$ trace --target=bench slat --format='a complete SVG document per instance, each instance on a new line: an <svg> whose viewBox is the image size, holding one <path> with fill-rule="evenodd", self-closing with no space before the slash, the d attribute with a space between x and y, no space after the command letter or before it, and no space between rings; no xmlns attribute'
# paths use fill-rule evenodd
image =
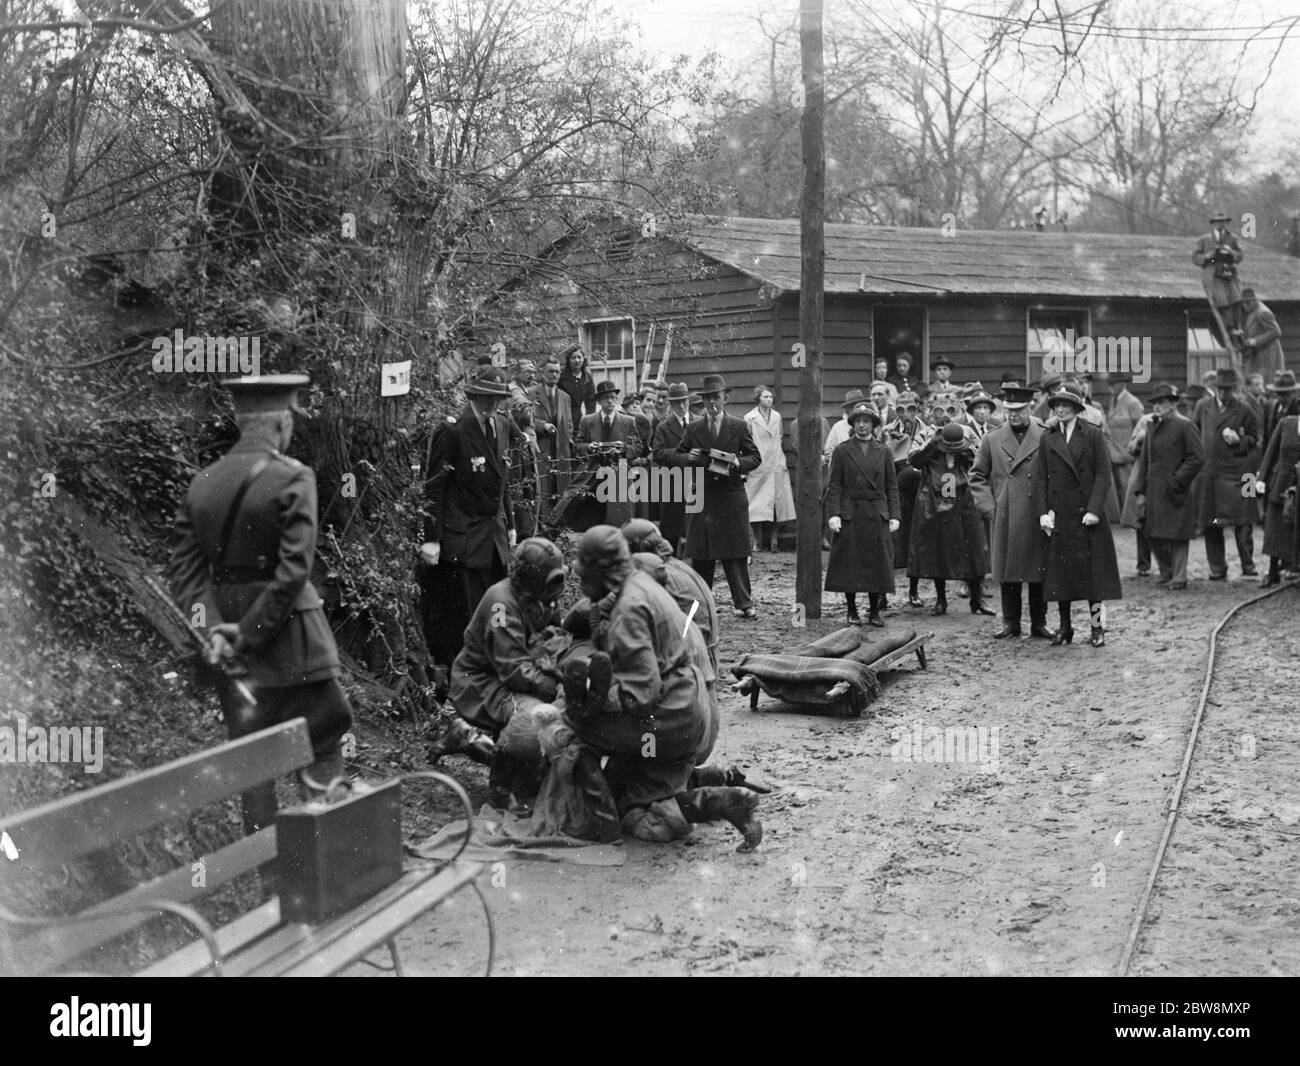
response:
<svg viewBox="0 0 1300 1066"><path fill-rule="evenodd" d="M217 942L224 956L231 955L280 926L279 899L275 898L215 931ZM211 957L202 941L196 941L162 959L135 975L139 977L177 977L197 975L210 968Z"/></svg>
<svg viewBox="0 0 1300 1066"><path fill-rule="evenodd" d="M292 954L277 960L275 966L258 974L295 977L330 976L340 972L389 940L417 918L474 880L484 868L484 863L459 862L434 874L435 868L413 871L396 884L412 878L405 894L395 900L383 901L377 896L335 922L338 932L325 945L317 938L300 945Z"/></svg>
<svg viewBox="0 0 1300 1066"><path fill-rule="evenodd" d="M249 837L245 837L203 858L204 885L196 888L191 867L183 866L87 910L83 914L124 909L132 905L146 903L160 899L187 902L201 898L222 885L273 860L276 853L276 831L270 826ZM41 945L40 972L49 971L159 916L156 912L143 911L128 916L106 919L100 923L79 924L40 931L30 935L20 949Z"/></svg>
<svg viewBox="0 0 1300 1066"><path fill-rule="evenodd" d="M26 864L47 865L62 863L172 819L183 817L199 808L311 764L314 758L305 719L300 718L92 789L82 791L0 821L0 828L7 832Z"/></svg>

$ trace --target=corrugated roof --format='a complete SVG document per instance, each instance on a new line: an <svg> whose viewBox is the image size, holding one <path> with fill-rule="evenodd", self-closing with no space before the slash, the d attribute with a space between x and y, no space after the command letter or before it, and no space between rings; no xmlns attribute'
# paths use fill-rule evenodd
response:
<svg viewBox="0 0 1300 1066"><path fill-rule="evenodd" d="M1199 271L1190 260L1197 236L1172 237L1001 230L993 231L958 230L948 237L939 229L826 224L825 292L899 296L990 295L1108 298L1205 299ZM800 237L798 220L698 216L672 236L694 249L783 290L798 291L800 280ZM1300 300L1300 259L1263 249L1242 238L1244 258L1240 271L1244 284L1255 287L1263 301Z"/></svg>

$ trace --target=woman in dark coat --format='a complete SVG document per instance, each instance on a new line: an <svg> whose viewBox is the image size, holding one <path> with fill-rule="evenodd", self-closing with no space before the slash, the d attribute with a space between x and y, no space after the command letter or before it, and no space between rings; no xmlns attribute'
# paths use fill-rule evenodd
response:
<svg viewBox="0 0 1300 1066"><path fill-rule="evenodd" d="M908 568L909 578L932 578L938 596L930 614L941 615L947 612L946 580L963 579L969 588L971 613L991 616L995 613L983 603L981 581L989 566L983 526L968 478L976 456L976 440L960 424L949 421L929 443L910 458L910 463L922 473L915 500Z"/></svg>
<svg viewBox="0 0 1300 1066"><path fill-rule="evenodd" d="M1295 570L1297 560L1295 552L1296 523L1284 521L1283 512L1287 490L1297 485L1296 465L1300 460L1300 396L1293 374L1289 372L1283 376L1284 385L1272 387L1279 399L1278 421L1268 443L1258 477L1265 487L1266 501L1263 553L1269 557L1269 571L1260 584L1261 588L1280 584L1282 569Z"/></svg>
<svg viewBox="0 0 1300 1066"><path fill-rule="evenodd" d="M893 544L891 535L899 528L900 502L893 459L888 448L872 436L881 423L881 413L873 403L858 403L848 415L853 436L833 451L826 493L826 507L832 538L825 590L846 593L848 623L860 624L855 595L865 590L869 596L869 626L884 626L879 614L886 594L894 591Z"/></svg>
<svg viewBox="0 0 1300 1066"><path fill-rule="evenodd" d="M587 357L581 346L575 344L566 349L561 357L563 367L557 386L570 397L572 420L571 424L575 427L579 425L583 415L595 413L597 406L595 383L591 374L587 367Z"/></svg>
<svg viewBox="0 0 1300 1066"><path fill-rule="evenodd" d="M1111 529L1105 519L1107 499L1114 493L1109 453L1102 432L1078 417L1085 408L1085 398L1075 385L1061 385L1049 398L1049 408L1059 423L1042 436L1034 468L1035 497L1041 510L1040 526L1050 537L1049 557L1044 584L1044 599L1058 602L1060 625L1052 645L1070 644L1074 636L1069 609L1073 600L1086 599L1090 604L1091 624L1090 643L1095 647L1105 646L1103 600L1123 598Z"/></svg>

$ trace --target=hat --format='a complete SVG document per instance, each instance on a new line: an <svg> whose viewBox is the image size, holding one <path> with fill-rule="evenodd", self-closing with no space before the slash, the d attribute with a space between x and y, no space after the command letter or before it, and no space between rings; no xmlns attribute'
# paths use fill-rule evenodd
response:
<svg viewBox="0 0 1300 1066"><path fill-rule="evenodd" d="M626 562L631 558L627 541L618 528L601 524L593 527L583 534L578 546L577 556L580 566L597 566L604 568L619 562Z"/></svg>
<svg viewBox="0 0 1300 1066"><path fill-rule="evenodd" d="M961 390L963 397L967 397L985 391L981 381L973 381L962 386Z"/></svg>
<svg viewBox="0 0 1300 1066"><path fill-rule="evenodd" d="M1293 371L1276 371L1272 384L1268 385L1267 390L1275 392L1292 392L1297 390L1298 386L1296 377Z"/></svg>
<svg viewBox="0 0 1300 1066"><path fill-rule="evenodd" d="M882 422L882 416L880 411L874 404L862 402L854 406L847 416L847 420L851 426L856 419L864 415L871 417L879 426Z"/></svg>
<svg viewBox="0 0 1300 1066"><path fill-rule="evenodd" d="M500 397L510 396L510 391L500 371L488 366L466 384L465 391L467 396Z"/></svg>
<svg viewBox="0 0 1300 1066"><path fill-rule="evenodd" d="M1063 374L1051 374L1043 377L1038 387L1043 391L1050 393L1063 383L1065 379Z"/></svg>
<svg viewBox="0 0 1300 1066"><path fill-rule="evenodd" d="M917 393L909 390L899 394L895 402L896 406L901 407L909 405L914 405L919 406L920 400Z"/></svg>
<svg viewBox="0 0 1300 1066"><path fill-rule="evenodd" d="M1049 406L1062 401L1072 404L1081 412L1088 407L1080 389L1075 385L1067 383L1059 386L1049 394L1048 401Z"/></svg>
<svg viewBox="0 0 1300 1066"><path fill-rule="evenodd" d="M1241 302L1256 300L1257 298L1254 288L1246 287L1241 290L1240 297Z"/></svg>
<svg viewBox="0 0 1300 1066"><path fill-rule="evenodd" d="M1021 381L1021 377L1017 372L1009 371L1002 374L1000 381L1000 385L1004 386L1008 385L1019 386Z"/></svg>
<svg viewBox="0 0 1300 1066"><path fill-rule="evenodd" d="M1197 384L1190 384L1180 391L1180 397L1195 401L1198 401L1207 395L1207 391L1204 386Z"/></svg>
<svg viewBox="0 0 1300 1066"><path fill-rule="evenodd" d="M634 518L623 524L620 530L627 540L631 550L638 551L648 548L651 543L661 539L658 528L651 520L643 518Z"/></svg>
<svg viewBox="0 0 1300 1066"><path fill-rule="evenodd" d="M724 379L721 375L711 374L705 376L700 391L700 396L705 397L724 394L727 390Z"/></svg>
<svg viewBox="0 0 1300 1066"><path fill-rule="evenodd" d="M1149 398L1152 404L1161 400L1167 400L1176 401L1178 398L1177 390L1171 385L1167 383L1161 383L1154 388Z"/></svg>
<svg viewBox="0 0 1300 1066"><path fill-rule="evenodd" d="M842 403L842 408L850 408L856 403L863 401L866 397L861 389L854 389L845 393L844 399Z"/></svg>
<svg viewBox="0 0 1300 1066"><path fill-rule="evenodd" d="M965 405L968 410L979 404L986 404L992 407L996 406L994 399L986 392L981 389L968 397L965 401Z"/></svg>
<svg viewBox="0 0 1300 1066"><path fill-rule="evenodd" d="M659 585L667 585L667 569L664 561L658 554L650 552L639 552L632 554L631 559L634 567L650 575Z"/></svg>
<svg viewBox="0 0 1300 1066"><path fill-rule="evenodd" d="M1034 391L1026 387L1008 385L1001 390L1000 396L1006 409L1015 410L1026 407L1033 399Z"/></svg>
<svg viewBox="0 0 1300 1066"><path fill-rule="evenodd" d="M1210 220L1212 223L1217 222L1230 222L1232 217L1221 210L1210 216Z"/></svg>
<svg viewBox="0 0 1300 1066"><path fill-rule="evenodd" d="M596 389L596 396L598 399L603 396L611 394L618 395L620 390L614 381L607 379L597 384Z"/></svg>
<svg viewBox="0 0 1300 1066"><path fill-rule="evenodd" d="M937 440L939 449L946 452L954 452L962 450L966 445L966 434L963 426L955 422L950 422L944 425Z"/></svg>
<svg viewBox="0 0 1300 1066"><path fill-rule="evenodd" d="M678 401L688 399L690 394L685 383L681 382L677 382L668 386L667 397L670 401Z"/></svg>
<svg viewBox="0 0 1300 1066"><path fill-rule="evenodd" d="M278 375L251 376L225 380L220 383L230 391L236 414L251 414L301 410L298 404L298 391L310 385L310 376L303 374L276 374Z"/></svg>
<svg viewBox="0 0 1300 1066"><path fill-rule="evenodd" d="M1217 369L1215 384L1215 388L1230 387L1235 387L1241 384L1240 376L1235 368L1231 367L1221 367Z"/></svg>
<svg viewBox="0 0 1300 1066"><path fill-rule="evenodd" d="M1133 379L1131 374L1126 372L1115 372L1107 374L1106 379L1109 384L1127 384L1132 383Z"/></svg>
<svg viewBox="0 0 1300 1066"><path fill-rule="evenodd" d="M930 396L932 390L930 386L923 382L919 382L914 387L915 395L922 400Z"/></svg>
<svg viewBox="0 0 1300 1066"><path fill-rule="evenodd" d="M517 368L520 372L526 369L536 370L536 363L531 359L524 358L526 359L520 359L517 363Z"/></svg>
<svg viewBox="0 0 1300 1066"><path fill-rule="evenodd" d="M529 537L518 544L513 553L510 581L512 588L517 592L538 600L557 600L562 592L567 572L560 549L551 541L542 537Z"/></svg>
<svg viewBox="0 0 1300 1066"><path fill-rule="evenodd" d="M949 359L945 357L941 357L931 361L931 370L936 369L942 366L945 366L951 370L955 368L955 364Z"/></svg>

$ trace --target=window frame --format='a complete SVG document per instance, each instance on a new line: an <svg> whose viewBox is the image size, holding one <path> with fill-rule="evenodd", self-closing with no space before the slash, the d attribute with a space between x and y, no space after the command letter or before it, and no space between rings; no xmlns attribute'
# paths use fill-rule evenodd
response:
<svg viewBox="0 0 1300 1066"><path fill-rule="evenodd" d="M1025 341L1025 355L1024 366L1026 374L1025 382L1043 380L1042 361L1047 349L1034 350L1030 347L1029 338L1033 316L1037 313L1066 313L1081 317L1084 329L1076 331L1076 342L1079 337L1092 336L1092 304L1027 304L1026 308L1024 333ZM1035 359L1037 364L1037 370L1033 369Z"/></svg>

